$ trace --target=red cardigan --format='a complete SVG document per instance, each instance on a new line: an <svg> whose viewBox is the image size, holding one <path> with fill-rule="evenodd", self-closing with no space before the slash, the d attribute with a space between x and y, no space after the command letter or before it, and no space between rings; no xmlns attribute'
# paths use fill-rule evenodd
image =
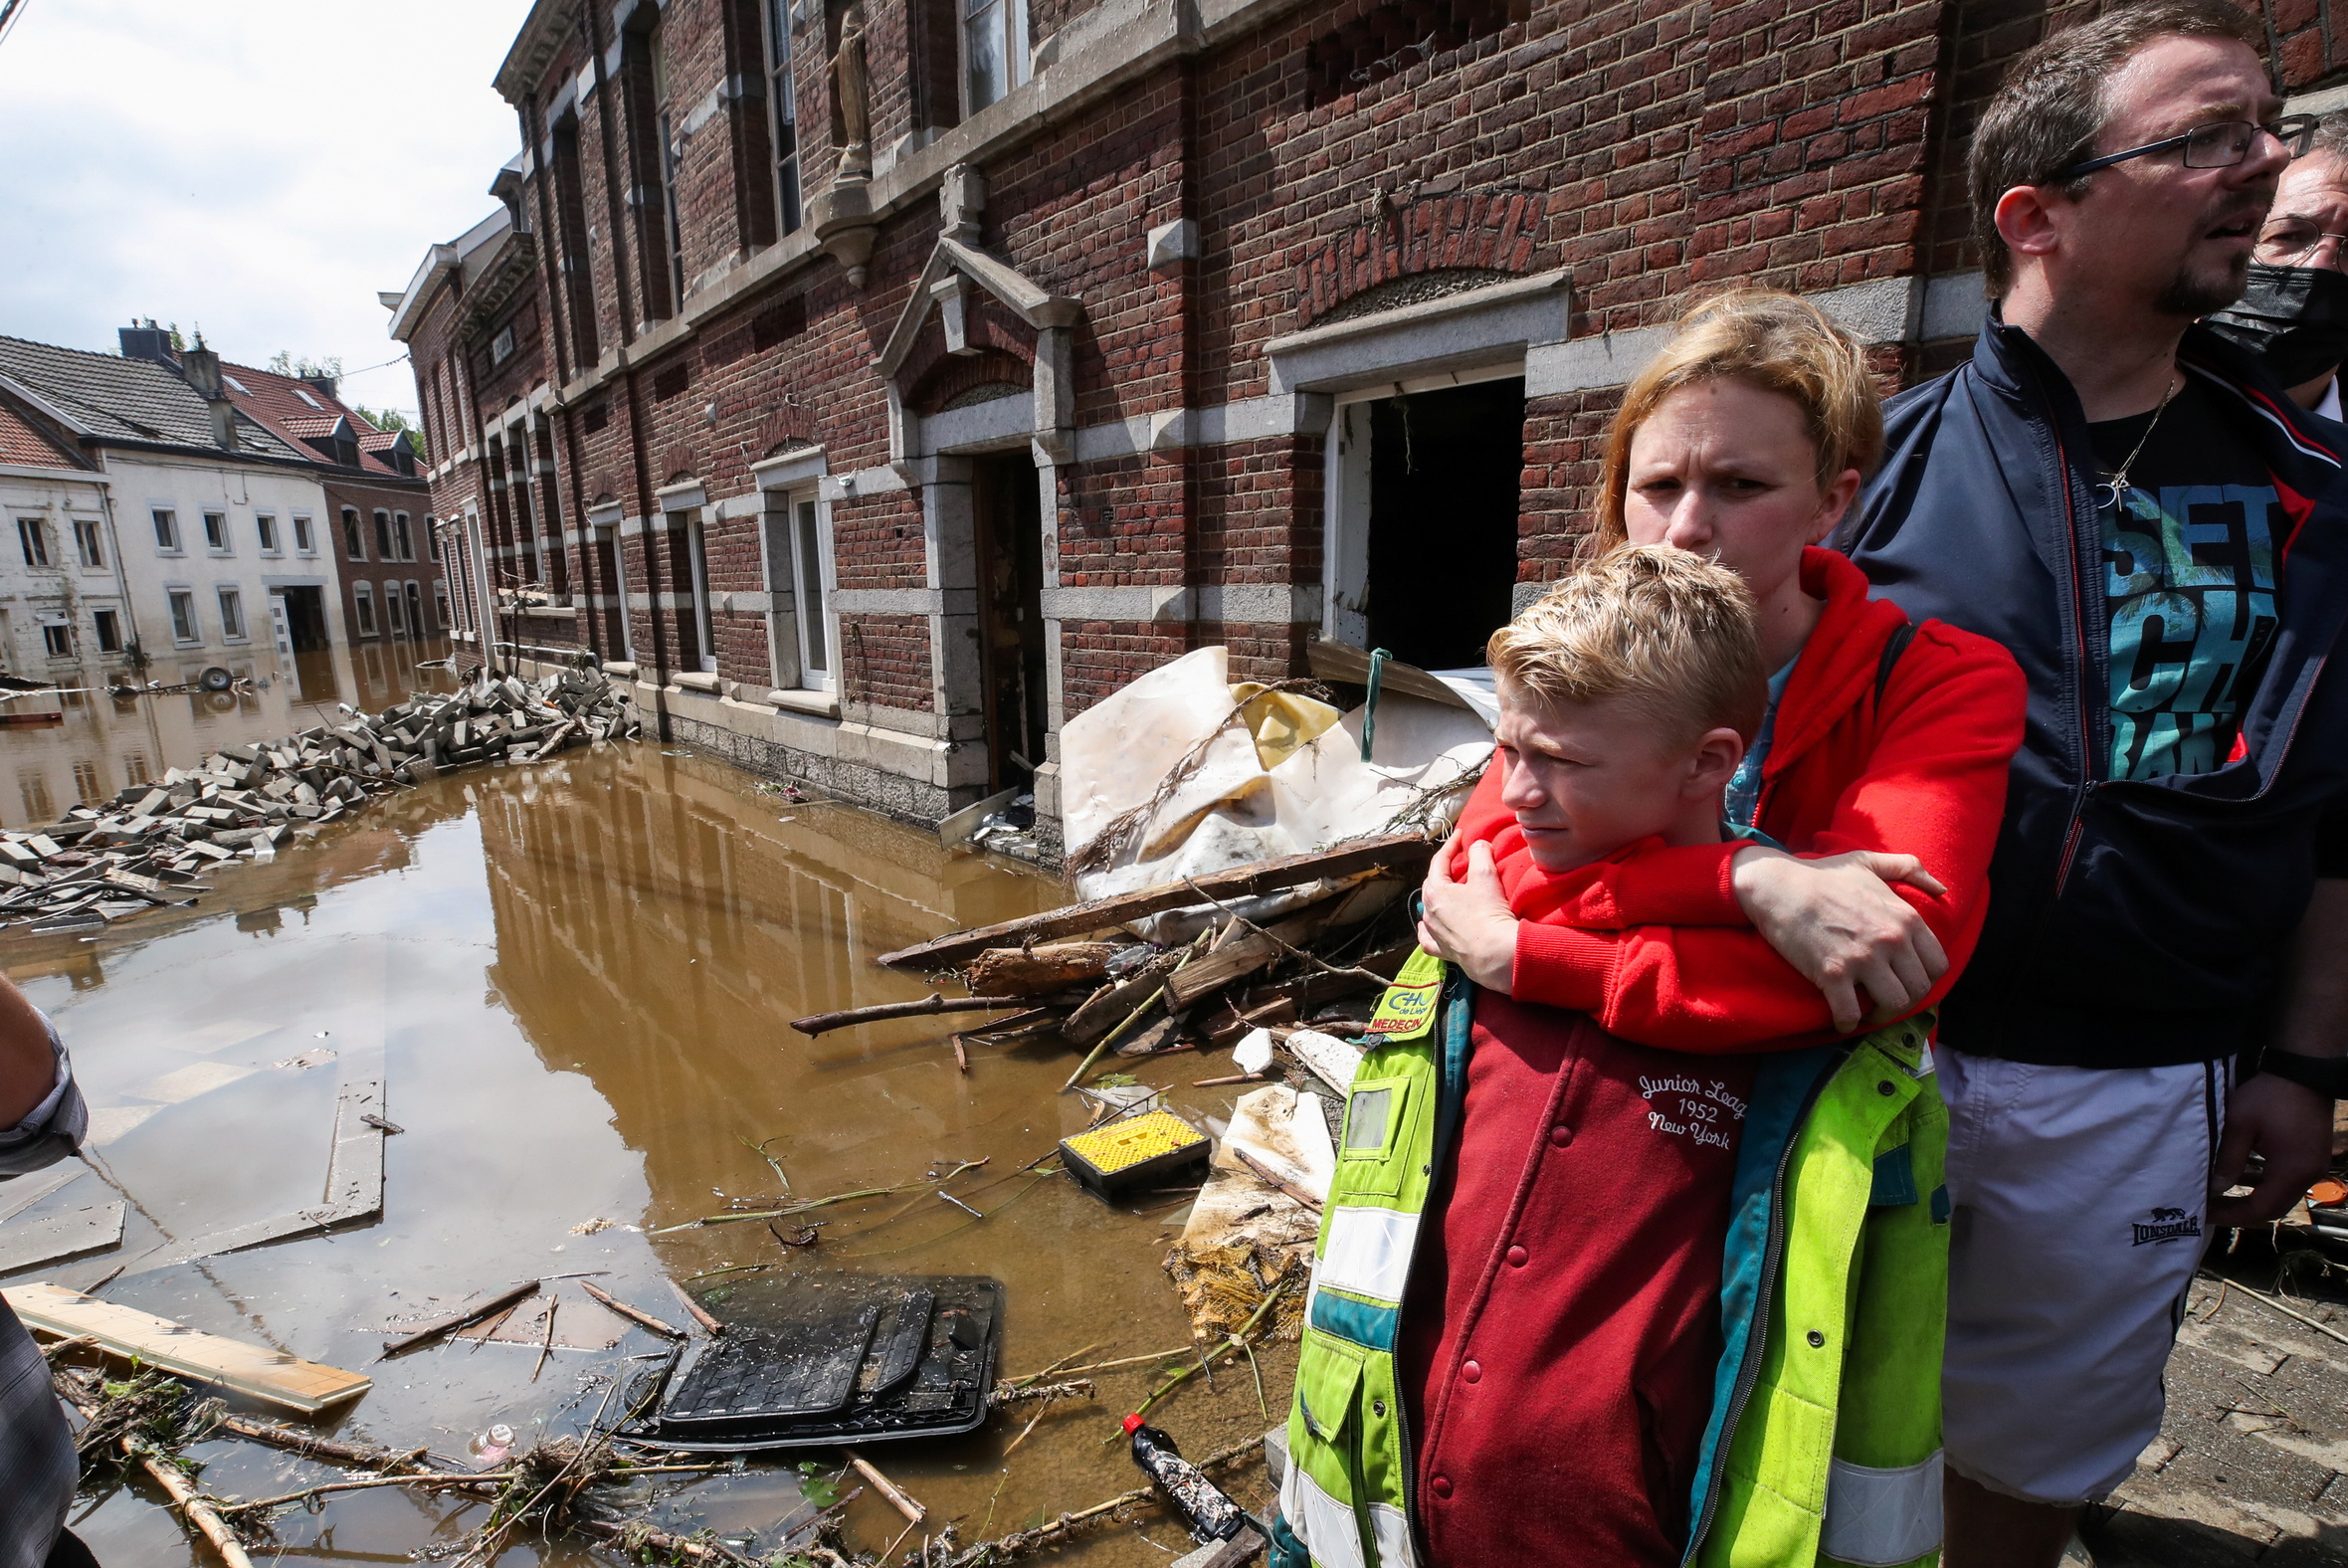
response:
<svg viewBox="0 0 2348 1568"><path fill-rule="evenodd" d="M2023 738L2027 685L2003 646L1931 619L1923 622L1893 670L1879 705L1874 690L1883 646L1906 617L1889 602L1868 600L1864 574L1839 553L1812 547L1802 557L1801 586L1826 605L1780 699L1756 809L1755 826L1798 855L1827 856L1861 849L1913 854L1949 890L1937 899L1900 885L1945 948L1951 966L1921 1006L1931 1006L1955 982L1979 935L1988 905L1987 872L2003 815L2009 762ZM1832 1036L1824 995L1762 940L1733 896L1729 865L1740 844L1646 849L1595 869L1568 899L1536 895L1537 877L1510 899L1521 917L1510 992L1515 1000L1585 1012L1612 1034L1652 1047L1700 1053L1790 1047L1805 1035ZM1522 834L1499 801L1500 773L1492 767L1469 799L1455 843L1488 839L1502 864L1524 856Z"/></svg>

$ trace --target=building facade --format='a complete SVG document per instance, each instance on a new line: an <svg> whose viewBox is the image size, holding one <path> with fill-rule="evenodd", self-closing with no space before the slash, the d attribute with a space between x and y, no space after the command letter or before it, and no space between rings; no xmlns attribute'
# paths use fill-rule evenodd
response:
<svg viewBox="0 0 2348 1568"><path fill-rule="evenodd" d="M86 670L99 678L127 667L130 633L119 548L111 527L106 478L92 462L0 403L0 674L62 686L81 685Z"/></svg>
<svg viewBox="0 0 2348 1568"><path fill-rule="evenodd" d="M344 641L334 564L323 548L326 512L323 492L305 452L239 411L225 387L218 355L199 345L168 366L148 356L102 354L0 336L0 408L102 477L126 662L168 685L194 679L205 667L222 666L241 676L278 663L282 626L314 626L322 647ZM91 640L102 652L105 639L92 612Z"/></svg>
<svg viewBox="0 0 2348 1568"><path fill-rule="evenodd" d="M2086 6L1825 0L537 0L496 77L524 146L490 186L499 208L385 299L414 360L461 631L500 663L591 656L633 679L666 731L911 817L933 818L1003 787L1032 784L1050 822L1059 726L1133 676L1201 644L1228 644L1236 679L1345 669L1344 650L1377 647L1431 669L1478 665L1483 636L1577 556L1606 416L1689 291L1740 278L1808 294L1865 338L1888 385L1961 356L1984 308L1961 186L1965 134L2007 59ZM2271 60L2296 94L2348 70L2325 0L2267 10Z"/></svg>

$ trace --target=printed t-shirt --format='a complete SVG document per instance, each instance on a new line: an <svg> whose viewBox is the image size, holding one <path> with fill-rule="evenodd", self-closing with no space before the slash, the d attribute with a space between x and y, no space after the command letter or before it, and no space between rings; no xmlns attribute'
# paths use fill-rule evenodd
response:
<svg viewBox="0 0 2348 1568"><path fill-rule="evenodd" d="M2269 471L2199 377L2190 375L2164 411L2089 425L2090 440L2107 479L2142 442L2118 507L2107 501L2108 486L2096 490L2105 565L2113 734L2108 778L2131 779L2212 772L2226 762L2239 732L2241 715L2264 671L2276 628L2274 544L2288 529Z"/></svg>
<svg viewBox="0 0 2348 1568"><path fill-rule="evenodd" d="M1772 743L1778 706L1799 659L1798 653L1768 679L1766 708L1754 735L1730 781L1724 794L1723 815L1732 829L1751 829L1757 809L1763 768Z"/></svg>

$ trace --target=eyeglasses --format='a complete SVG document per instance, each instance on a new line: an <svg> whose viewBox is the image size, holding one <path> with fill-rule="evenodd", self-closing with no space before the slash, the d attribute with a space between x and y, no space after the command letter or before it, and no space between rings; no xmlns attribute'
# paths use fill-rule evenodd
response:
<svg viewBox="0 0 2348 1568"><path fill-rule="evenodd" d="M2294 265L2314 254L2328 238L2348 247L2348 234L2323 231L2315 224L2301 219L2282 220L2259 236L2254 253L2260 261L2276 265Z"/></svg>
<svg viewBox="0 0 2348 1568"><path fill-rule="evenodd" d="M2300 156L2311 142L2317 121L2313 115L2291 114L2265 124L2237 121L2213 122L2149 144L2071 164L2051 174L2042 184L2063 184L2120 162L2182 148L2184 167L2211 168L2239 165L2249 157L2260 131L2275 137L2292 157Z"/></svg>

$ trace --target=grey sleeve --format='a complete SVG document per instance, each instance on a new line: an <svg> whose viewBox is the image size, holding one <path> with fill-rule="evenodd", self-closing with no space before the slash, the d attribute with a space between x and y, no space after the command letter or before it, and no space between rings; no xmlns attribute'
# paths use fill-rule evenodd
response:
<svg viewBox="0 0 2348 1568"><path fill-rule="evenodd" d="M0 1178L17 1176L46 1167L74 1154L80 1146L88 1125L88 1109L72 1074L69 1057L55 1027L45 1019L56 1063L56 1079L48 1095L17 1125L0 1130Z"/></svg>

